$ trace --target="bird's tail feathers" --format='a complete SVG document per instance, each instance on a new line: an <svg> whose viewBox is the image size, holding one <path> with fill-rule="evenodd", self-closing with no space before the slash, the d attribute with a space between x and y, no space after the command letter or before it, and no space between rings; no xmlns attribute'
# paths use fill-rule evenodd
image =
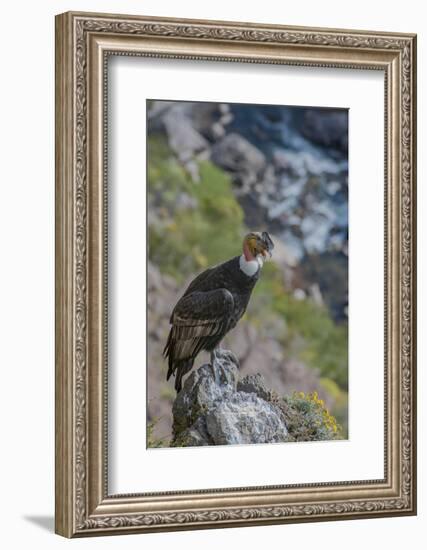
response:
<svg viewBox="0 0 427 550"><path fill-rule="evenodd" d="M188 360L183 360L176 363L176 370L175 389L178 394L182 388L182 379L184 375L188 373L191 369L194 363L194 359L186 359Z"/></svg>
<svg viewBox="0 0 427 550"><path fill-rule="evenodd" d="M166 357L170 357L172 340L172 333L173 329L171 329L169 333L167 341L165 347L163 351L163 356Z"/></svg>
<svg viewBox="0 0 427 550"><path fill-rule="evenodd" d="M164 356L168 358L168 370L166 379L169 380L172 375L176 376L175 377L175 389L178 394L181 390L182 386L182 379L184 375L188 373L191 369L194 362L194 358L179 359L175 359L175 347L173 337L173 327L170 331L163 353Z"/></svg>
<svg viewBox="0 0 427 550"><path fill-rule="evenodd" d="M167 381L173 374L175 377L175 389L178 394L182 388L182 380L183 376L189 372L193 365L195 359L191 359L180 360L172 362L173 361L169 361L169 366L167 376Z"/></svg>

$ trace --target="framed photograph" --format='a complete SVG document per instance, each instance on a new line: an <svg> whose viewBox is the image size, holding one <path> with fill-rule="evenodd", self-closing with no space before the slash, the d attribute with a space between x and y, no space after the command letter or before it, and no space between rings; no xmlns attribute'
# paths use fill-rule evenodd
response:
<svg viewBox="0 0 427 550"><path fill-rule="evenodd" d="M68 537L406 515L416 514L416 263L415 204L416 36L411 34L309 28L70 12L56 17L56 533Z"/></svg>

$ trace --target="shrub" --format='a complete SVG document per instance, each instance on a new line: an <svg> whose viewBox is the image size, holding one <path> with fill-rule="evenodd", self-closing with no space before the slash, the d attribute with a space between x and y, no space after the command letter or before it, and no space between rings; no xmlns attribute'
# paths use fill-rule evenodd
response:
<svg viewBox="0 0 427 550"><path fill-rule="evenodd" d="M279 403L286 419L286 423L288 428L290 441L312 441L342 439L342 428L337 422L334 416L330 414L325 405L324 401L319 398L317 392L308 393L300 392L294 392L292 396L285 396Z"/></svg>
<svg viewBox="0 0 427 550"><path fill-rule="evenodd" d="M147 423L146 442L147 448L152 448L169 447L170 445L166 438L156 438L154 435L155 428L158 421L158 418L152 421Z"/></svg>
<svg viewBox="0 0 427 550"><path fill-rule="evenodd" d="M244 232L243 221L243 211L234 196L230 179L223 171L207 161L199 162L200 182L194 182L167 149L159 138L150 138L149 143L149 201L156 203L161 195L163 217L149 227L149 237L150 243L149 258L160 267L162 271L171 275L180 283L190 275L208 266L213 265L237 254L236 243L241 241ZM179 194L188 196L197 203L197 207L180 209L175 206Z"/></svg>

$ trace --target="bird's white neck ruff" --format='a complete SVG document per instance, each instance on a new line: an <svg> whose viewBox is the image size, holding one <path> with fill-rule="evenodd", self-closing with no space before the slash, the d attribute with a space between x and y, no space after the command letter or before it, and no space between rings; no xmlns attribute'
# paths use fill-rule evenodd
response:
<svg viewBox="0 0 427 550"><path fill-rule="evenodd" d="M240 257L239 264L240 269L248 276L251 277L256 274L259 269L263 267L264 260L262 255L257 255L255 259L251 260L246 260L246 259L243 253Z"/></svg>

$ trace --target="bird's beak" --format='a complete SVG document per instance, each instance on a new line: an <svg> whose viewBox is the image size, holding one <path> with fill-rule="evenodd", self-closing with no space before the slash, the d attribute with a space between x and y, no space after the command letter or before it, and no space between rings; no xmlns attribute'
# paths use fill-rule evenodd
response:
<svg viewBox="0 0 427 550"><path fill-rule="evenodd" d="M264 257L268 257L271 258L272 256L272 251L274 248L274 244L272 240L267 232L262 232L262 236L261 237L262 241L262 245L261 252Z"/></svg>

